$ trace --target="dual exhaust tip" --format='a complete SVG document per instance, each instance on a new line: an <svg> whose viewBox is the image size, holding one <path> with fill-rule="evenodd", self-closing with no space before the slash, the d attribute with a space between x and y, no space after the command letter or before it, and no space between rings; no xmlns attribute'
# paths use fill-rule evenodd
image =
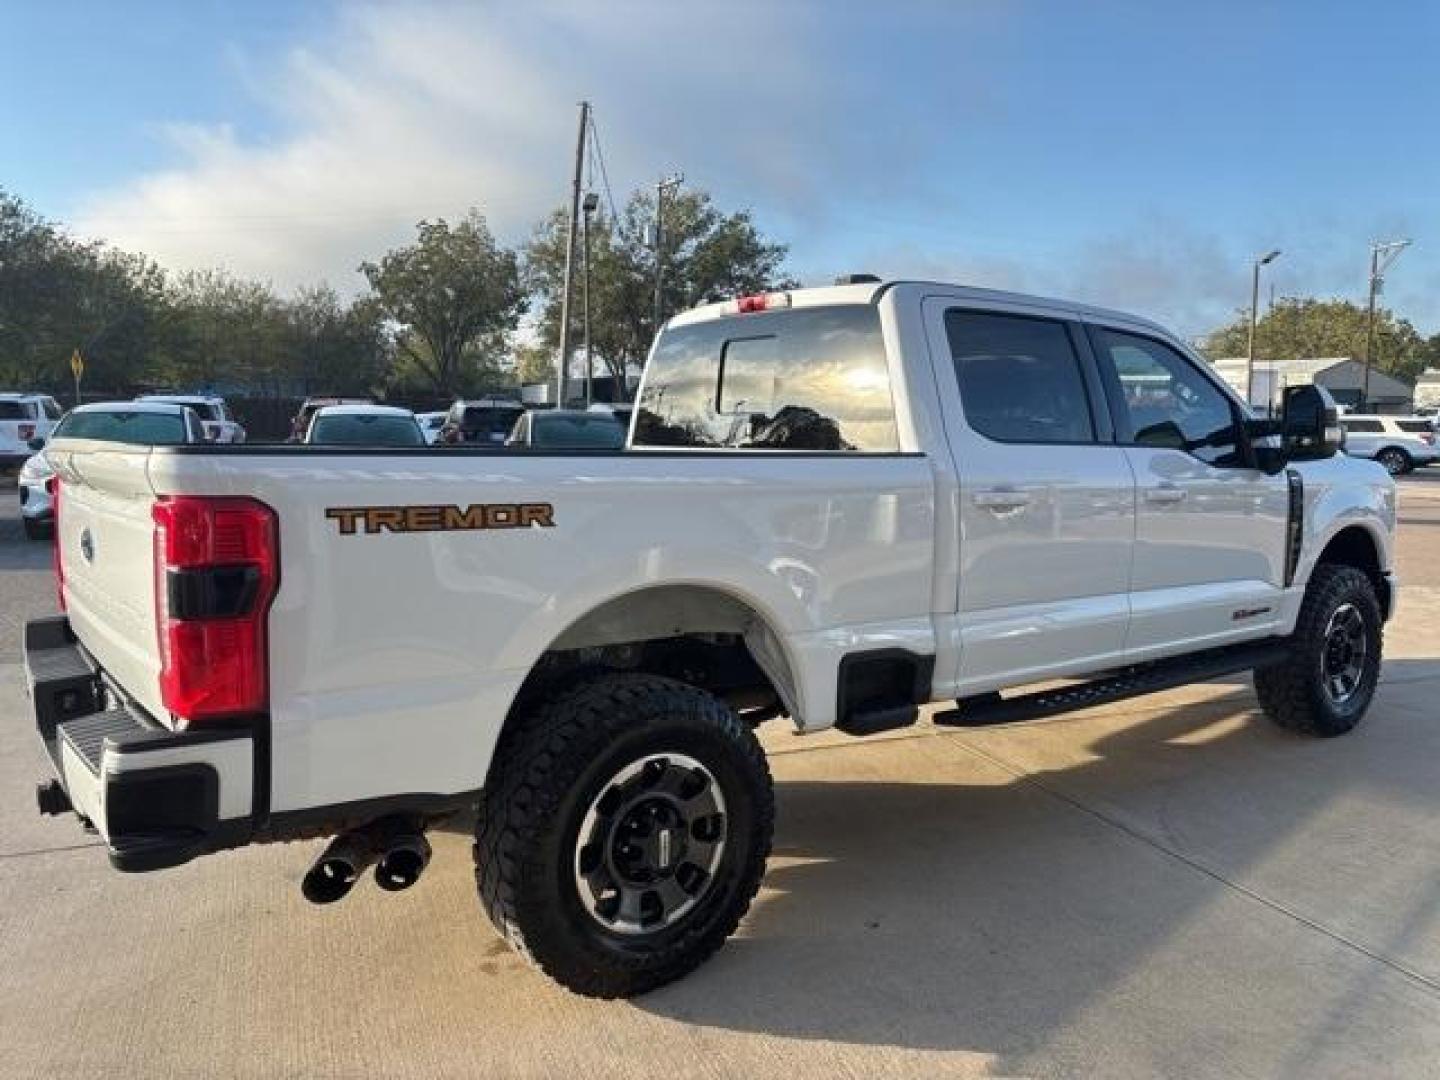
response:
<svg viewBox="0 0 1440 1080"><path fill-rule="evenodd" d="M385 891L396 892L409 888L417 882L430 861L432 849L420 825L405 819L392 818L381 820L363 828L343 833L330 842L302 880L302 892L306 899L315 904L333 903L346 896L368 867L374 864L376 884Z"/></svg>

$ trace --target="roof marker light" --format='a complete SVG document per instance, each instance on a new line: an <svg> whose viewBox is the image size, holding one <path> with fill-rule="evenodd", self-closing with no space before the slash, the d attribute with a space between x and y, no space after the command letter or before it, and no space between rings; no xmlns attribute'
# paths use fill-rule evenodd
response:
<svg viewBox="0 0 1440 1080"><path fill-rule="evenodd" d="M756 313L790 307L792 302L791 294L787 292L776 292L742 296L726 305L725 314L741 314Z"/></svg>

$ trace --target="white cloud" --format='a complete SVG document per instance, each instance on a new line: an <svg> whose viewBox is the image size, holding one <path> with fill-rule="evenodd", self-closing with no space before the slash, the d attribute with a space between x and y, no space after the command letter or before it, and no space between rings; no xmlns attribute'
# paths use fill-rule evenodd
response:
<svg viewBox="0 0 1440 1080"><path fill-rule="evenodd" d="M338 7L334 26L280 57L235 56L231 72L269 117L264 138L242 127L159 124L176 163L86 199L75 218L78 229L178 268L220 266L288 288L325 278L346 291L363 287L355 266L412 237L415 221L480 209L503 242L521 243L539 218L566 198L578 100L592 98L616 199L678 166L728 208L754 207L766 232L792 244L792 269L808 281L851 270L934 277L1084 299L1152 315L1189 335L1226 321L1248 298L1249 250L1277 244L1288 254L1268 275L1286 292L1353 295L1363 289L1364 234L1343 235L1337 222L1295 220L1259 204L1239 221L1196 221L1190 205L1167 205L1160 192L1142 192L1160 216L1099 224L1091 234L1013 246L986 216L988 195L966 171L947 166L946 141L982 155L984 125L966 121L1005 108L1007 83L987 57L1002 15L970 5L907 8L905 34L964 43L967 59L944 69L886 73L887 44L875 31L894 23L893 13L739 0L720 6L634 0L589 4L538 0L519 5L422 3ZM1407 269L1395 278L1395 303L1427 327L1435 310L1433 283ZM855 70L857 40L871 65ZM977 246L964 250L968 230L978 225Z"/></svg>
<svg viewBox="0 0 1440 1080"><path fill-rule="evenodd" d="M823 101L805 56L785 43L804 39L804 33L753 33L753 19L762 17L774 29L798 29L805 16L732 7L702 16L670 4L578 7L556 4L504 8L442 5L344 8L327 40L295 49L269 70L246 62L246 83L285 135L263 142L229 126L164 126L178 163L85 200L76 227L177 268L220 265L288 287L325 277L343 288L359 288L355 265L410 237L417 219L482 210L501 239L517 243L566 193L579 98L599 94L597 117L616 198L680 162L703 185L717 192L761 190L800 200L807 171L825 152L813 144Z"/></svg>

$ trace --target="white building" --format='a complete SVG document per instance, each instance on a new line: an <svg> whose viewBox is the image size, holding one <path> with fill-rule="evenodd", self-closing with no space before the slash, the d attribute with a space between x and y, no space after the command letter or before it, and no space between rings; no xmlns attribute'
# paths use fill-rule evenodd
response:
<svg viewBox="0 0 1440 1080"><path fill-rule="evenodd" d="M1252 404L1262 407L1279 401L1285 388L1291 386L1317 384L1326 388L1340 405L1353 409L1360 405L1365 381L1365 364L1347 356L1276 361L1256 361L1254 368L1254 383L1248 397ZM1417 402L1418 387L1378 370L1371 370L1369 380L1369 411L1386 413L1408 413ZM1245 357L1217 359L1211 363L1217 373L1242 396L1246 395L1247 362ZM1440 405L1440 371L1435 376L1434 391Z"/></svg>
<svg viewBox="0 0 1440 1080"><path fill-rule="evenodd" d="M1440 369L1428 368L1418 378L1415 386L1414 405L1416 411L1434 412L1440 410Z"/></svg>

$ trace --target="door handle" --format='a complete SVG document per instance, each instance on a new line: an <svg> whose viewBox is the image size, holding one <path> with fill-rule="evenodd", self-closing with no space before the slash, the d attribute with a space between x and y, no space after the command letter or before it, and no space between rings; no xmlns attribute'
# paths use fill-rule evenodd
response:
<svg viewBox="0 0 1440 1080"><path fill-rule="evenodd" d="M1013 510L1029 505L1032 501L1031 496L1028 492L1013 490L993 489L976 492L973 496L973 502L977 506L995 510Z"/></svg>
<svg viewBox="0 0 1440 1080"><path fill-rule="evenodd" d="M1144 495L1145 501L1158 504L1172 504L1181 502L1187 497L1188 493L1186 489L1173 486L1163 485L1158 487L1147 489Z"/></svg>

